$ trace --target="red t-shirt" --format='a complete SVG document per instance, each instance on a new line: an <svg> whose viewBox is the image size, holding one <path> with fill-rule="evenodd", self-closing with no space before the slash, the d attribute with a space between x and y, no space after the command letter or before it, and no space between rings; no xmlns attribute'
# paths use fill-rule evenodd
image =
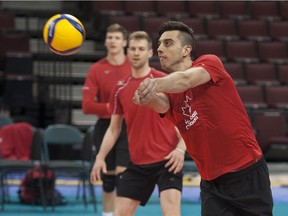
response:
<svg viewBox="0 0 288 216"><path fill-rule="evenodd" d="M229 172L234 171L254 160L259 159L262 155L261 150L255 138L248 116L236 89L233 80L225 70L222 63L218 57L214 55L203 55L194 61L192 67L203 67L210 74L211 78L209 82L186 91L182 93L172 94L168 94L170 101L171 108L165 115L178 127L187 146L187 150L195 162L197 166L202 179L211 180Z"/></svg>
<svg viewBox="0 0 288 216"><path fill-rule="evenodd" d="M122 82L121 78L125 77L131 73L131 64L126 56L125 62L121 65L112 65L108 62L106 58L104 58L93 64L90 68L86 77L84 85L82 89L83 98L82 103L82 110L87 114L96 114L100 118L108 118L112 117L107 108L107 104L109 100L111 92L115 87L118 82Z"/></svg>
<svg viewBox="0 0 288 216"><path fill-rule="evenodd" d="M152 78L165 76L165 74L152 68L149 74L145 77L137 79L132 77L131 75L127 77L126 81L117 86L115 93L111 96L110 107L113 114L124 115L125 121L127 125L127 130L129 147L130 157L132 162L139 165L148 164L163 161L165 156L167 156L172 150L176 148L179 139L176 133L175 126L167 119L159 118L159 114L146 106L141 106L134 104L133 100L134 93L144 79L148 77Z"/></svg>

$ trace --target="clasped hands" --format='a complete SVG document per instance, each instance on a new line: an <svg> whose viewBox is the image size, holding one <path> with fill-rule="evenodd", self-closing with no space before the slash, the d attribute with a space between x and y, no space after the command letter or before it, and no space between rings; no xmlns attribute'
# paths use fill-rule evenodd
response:
<svg viewBox="0 0 288 216"><path fill-rule="evenodd" d="M140 105L144 105L148 103L156 92L157 88L157 84L154 79L148 78L147 78L143 80L136 91L135 91L133 99L134 103Z"/></svg>

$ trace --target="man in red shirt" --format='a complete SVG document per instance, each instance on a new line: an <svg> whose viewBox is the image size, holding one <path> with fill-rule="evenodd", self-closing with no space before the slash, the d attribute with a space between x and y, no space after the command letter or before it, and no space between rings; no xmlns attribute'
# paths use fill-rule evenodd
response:
<svg viewBox="0 0 288 216"><path fill-rule="evenodd" d="M101 148L96 158L94 166L91 173L91 181L95 181L101 179L100 172L102 171L106 172L105 158L109 151L113 148L121 130L121 125L124 118L126 120L130 156L131 160L126 170L118 176L118 180L116 204L114 216L133 216L136 210L139 205L145 205L152 193L156 184L157 184L160 194L160 201L163 215L168 216L181 216L180 210L182 183L182 170L184 159L185 145L181 137L174 126L169 120L159 118L157 113L145 106L139 106L133 103L132 99L135 91L141 82L146 78L162 77L166 74L149 67L149 58L153 55L151 39L147 33L142 31L138 31L131 34L129 38L128 55L130 61L132 65L132 73L127 77L123 83L119 83L114 92L111 98L110 106L112 111L112 116L110 125L105 134Z"/></svg>
<svg viewBox="0 0 288 216"><path fill-rule="evenodd" d="M82 105L82 109L85 114L96 114L100 119L96 122L94 134L95 138L96 151L99 151L102 140L110 122L111 114L109 111L109 100L111 92L115 85L122 82L122 77L127 76L130 72L131 65L125 54L124 50L127 45L127 38L128 34L126 29L122 26L118 24L112 24L107 29L105 41L105 45L107 49L107 55L105 58L101 59L90 67L82 91L83 96ZM116 184L116 174L124 171L129 161L129 155L127 141L126 127L123 122L123 129L120 134L116 145L106 158L107 168L108 171L102 176L103 186L103 211L102 216L113 216L114 202L116 195L114 188Z"/></svg>
<svg viewBox="0 0 288 216"><path fill-rule="evenodd" d="M194 47L193 31L188 26L180 22L170 21L161 25L159 32L160 38L158 42L159 46L157 50L162 68L173 73L163 78L148 78L143 81L135 93L134 101L138 104L145 104L170 120L177 126L186 144L187 150L197 165L201 178L202 215L224 216L233 215L272 215L273 202L270 185L269 174L267 166L255 137L247 114L232 79L226 71L221 61L217 56L210 54L201 56L193 62L190 55Z"/></svg>

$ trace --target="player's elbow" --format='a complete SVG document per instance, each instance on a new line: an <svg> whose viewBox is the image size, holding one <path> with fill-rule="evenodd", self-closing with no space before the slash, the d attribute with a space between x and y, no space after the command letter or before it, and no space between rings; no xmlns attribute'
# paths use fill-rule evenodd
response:
<svg viewBox="0 0 288 216"><path fill-rule="evenodd" d="M82 103L82 112L85 114L90 114L89 107L86 103Z"/></svg>

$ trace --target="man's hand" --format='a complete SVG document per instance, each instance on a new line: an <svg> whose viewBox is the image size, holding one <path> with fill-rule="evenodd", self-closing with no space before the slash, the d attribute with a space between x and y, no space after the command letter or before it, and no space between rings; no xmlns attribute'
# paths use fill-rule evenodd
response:
<svg viewBox="0 0 288 216"><path fill-rule="evenodd" d="M101 171L103 171L103 173L107 173L106 163L105 163L104 159L96 158L96 161L95 159L94 165L91 171L90 177L90 181L93 182L95 182L101 180Z"/></svg>
<svg viewBox="0 0 288 216"><path fill-rule="evenodd" d="M170 167L169 170L169 172L172 172L174 169L174 174L175 174L181 171L183 167L185 155L185 154L184 150L183 152L180 151L176 148L165 157L166 161L167 159L168 161L165 165L165 167Z"/></svg>
<svg viewBox="0 0 288 216"><path fill-rule="evenodd" d="M133 101L136 105L142 105L140 103L140 99L139 94L137 89L134 94Z"/></svg>
<svg viewBox="0 0 288 216"><path fill-rule="evenodd" d="M137 90L137 91L139 98L139 104L143 105L149 103L149 102L155 93L158 93L156 92L157 86L157 82L156 84L155 79L146 78L146 79L142 81Z"/></svg>

